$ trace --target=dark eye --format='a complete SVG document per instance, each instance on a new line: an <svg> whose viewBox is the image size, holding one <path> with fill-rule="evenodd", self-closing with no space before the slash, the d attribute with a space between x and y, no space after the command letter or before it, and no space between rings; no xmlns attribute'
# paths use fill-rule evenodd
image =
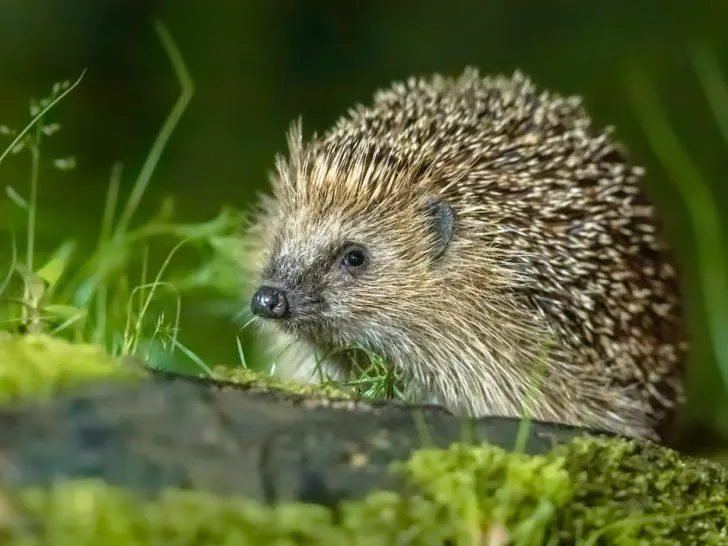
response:
<svg viewBox="0 0 728 546"><path fill-rule="evenodd" d="M341 265L348 268L358 268L364 265L366 261L366 255L363 249L357 246L348 247L343 253L341 260Z"/></svg>

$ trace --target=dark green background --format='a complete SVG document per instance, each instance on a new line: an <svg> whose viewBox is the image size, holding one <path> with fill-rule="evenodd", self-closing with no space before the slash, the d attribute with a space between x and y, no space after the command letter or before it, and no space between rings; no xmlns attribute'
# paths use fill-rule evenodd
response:
<svg viewBox="0 0 728 546"><path fill-rule="evenodd" d="M211 219L225 203L246 209L255 192L265 188L275 152L284 150L286 129L293 118L302 114L306 130L322 130L355 102L366 101L376 88L408 75L436 72L454 74L471 64L486 72L526 71L540 85L564 93L581 93L598 126L614 124L638 161L648 167L648 186L668 223L669 236L682 262L694 325L696 352L691 374L694 414L715 419L725 397L708 350L696 290L693 235L678 193L653 156L625 89L625 63L637 62L659 94L682 141L710 184L715 199L724 214L728 200L728 143L722 141L691 64L688 50L695 44L707 46L717 55L728 77L728 1L698 0L689 2L575 1L398 1L340 2L280 0L222 1L62 0L0 0L0 122L19 127L27 121L27 98L44 95L55 80L74 79L86 68L86 79L53 114L63 125L62 137L49 140L49 156L75 155L79 165L72 173L42 172L40 211L40 247L57 245L67 234L80 235L89 245L95 241L111 163L119 158L125 162L124 191L128 189L179 90L151 23L155 17L164 21L178 43L196 83L196 95L162 158L144 204L154 211L165 194L176 196L179 217L190 221ZM202 304L192 301L185 308L183 337L206 361L221 362L237 358L231 320L206 316ZM0 184L26 184L28 159L21 156L0 164ZM0 197L0 231L24 221L2 193Z"/></svg>

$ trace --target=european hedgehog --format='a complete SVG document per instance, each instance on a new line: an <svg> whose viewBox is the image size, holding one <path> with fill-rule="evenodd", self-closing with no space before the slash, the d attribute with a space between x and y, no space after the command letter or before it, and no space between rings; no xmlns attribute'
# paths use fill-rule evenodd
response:
<svg viewBox="0 0 728 546"><path fill-rule="evenodd" d="M414 401L437 403L460 415L530 416L541 420L587 426L631 436L656 439L682 397L682 379L687 346L678 281L648 197L638 184L645 171L631 164L610 129L595 133L578 97L565 97L536 87L526 75L483 77L470 67L460 77L413 78L376 93L371 106L357 106L325 133L304 142L299 119L288 134L289 156L277 156L272 195L263 196L247 232L251 255L250 308L272 351L280 374L307 381L318 381L317 364L331 379L347 379L354 371L345 351L320 358L339 346L357 346L376 353L407 380Z"/></svg>

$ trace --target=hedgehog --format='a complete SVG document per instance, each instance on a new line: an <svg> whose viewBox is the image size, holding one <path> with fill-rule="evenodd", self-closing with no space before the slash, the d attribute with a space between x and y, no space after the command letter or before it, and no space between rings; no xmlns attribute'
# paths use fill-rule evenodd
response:
<svg viewBox="0 0 728 546"><path fill-rule="evenodd" d="M640 184L646 170L631 163L611 127L596 132L580 98L540 89L522 72L484 77L471 66L456 76L412 77L375 92L371 104L354 106L327 131L304 140L300 117L288 131L288 153L276 157L270 192L261 195L245 233L248 247L246 294L249 310L280 375L301 381L350 380L357 374L357 348L379 355L407 384L409 401L440 405L456 415L522 417L586 427L637 438L662 440L683 397L683 371L688 347L678 276L653 205Z"/></svg>

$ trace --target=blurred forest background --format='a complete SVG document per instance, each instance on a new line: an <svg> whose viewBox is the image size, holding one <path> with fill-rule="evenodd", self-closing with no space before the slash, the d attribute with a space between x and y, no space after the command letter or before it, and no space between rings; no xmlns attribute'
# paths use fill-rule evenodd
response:
<svg viewBox="0 0 728 546"><path fill-rule="evenodd" d="M323 130L352 105L368 100L375 89L413 74L455 73L472 64L485 73L525 71L541 86L566 94L581 94L597 126L613 125L638 162L648 167L648 189L663 212L669 237L682 264L695 344L686 417L713 430L728 431L728 398L720 374L719 347L728 343L708 336L703 290L706 284L728 291L728 275L722 267L728 234L724 225L708 234L697 232L693 218L708 215L700 206L716 206L722 219L728 210L728 143L696 70L693 53L697 45L710 53L728 80L728 4L725 0L576 2L417 0L350 2L286 0L205 1L121 0L0 0L0 123L20 130L29 121L28 100L48 95L55 81L74 80L86 69L84 80L47 116L63 128L42 142L36 240L37 264L68 239L76 239L79 256L92 251L98 240L112 163L123 161L118 200L124 202L163 122L179 95L179 84L152 24L158 18L168 27L194 80L195 94L162 155L133 222L141 222L173 204L175 222L211 222L224 206L246 211L258 191L266 190L275 152L284 151L286 130L293 119L302 114L305 131ZM249 303L235 299L234 289L215 290L215 273L208 275L183 294L179 338L192 353L209 364L239 362L237 341L240 325L234 315ZM31 155L19 152L0 163L0 284L10 265L12 233L24 258L26 213L4 189L9 185L27 198ZM697 165L705 183L690 176L674 181L643 126L652 105L664 109L686 155ZM171 249L155 241L150 248L149 270L156 271ZM702 237L714 238L708 261L701 265L695 254ZM200 257L182 252L171 261L169 272L183 269ZM50 159L73 156L77 164L72 171L53 170ZM178 353L175 365L195 370L194 358ZM255 361L255 340L243 334L243 345ZM140 259L128 274L139 275ZM12 139L2 136L0 153ZM665 137L665 131L653 124L652 130ZM715 332L728 329L714 321ZM172 299L157 305L175 307Z"/></svg>

